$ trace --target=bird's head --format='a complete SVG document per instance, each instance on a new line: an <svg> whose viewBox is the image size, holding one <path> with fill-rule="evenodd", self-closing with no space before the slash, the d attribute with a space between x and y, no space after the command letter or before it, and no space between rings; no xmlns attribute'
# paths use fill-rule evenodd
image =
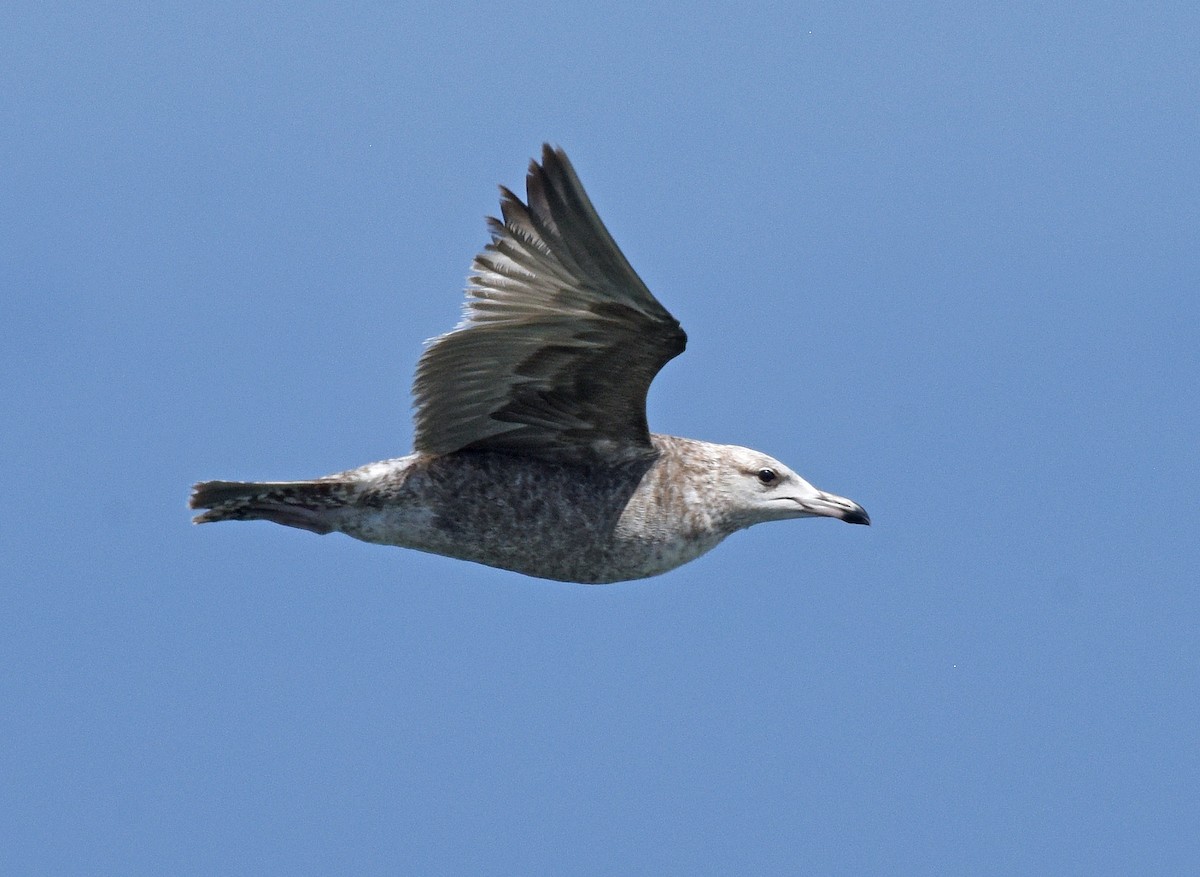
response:
<svg viewBox="0 0 1200 877"><path fill-rule="evenodd" d="M769 456L747 448L729 447L725 465L721 471L719 489L732 501L738 524L743 527L766 521L808 517L833 517L849 523L869 525L869 516L860 505L849 499L820 490L802 478L787 466Z"/></svg>

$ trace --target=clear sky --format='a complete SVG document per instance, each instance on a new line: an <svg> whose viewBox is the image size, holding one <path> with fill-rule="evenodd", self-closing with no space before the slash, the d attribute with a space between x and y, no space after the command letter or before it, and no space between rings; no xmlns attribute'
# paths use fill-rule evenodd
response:
<svg viewBox="0 0 1200 877"><path fill-rule="evenodd" d="M533 4L17 4L0 11L0 476L0 620L0 870L12 874L1182 874L1200 870L1200 473L1200 101L1200 14L1193 3ZM423 340L451 327L500 182L523 191L525 165L545 140L564 146L630 262L690 333L690 348L661 373L648 402L654 430L757 447L870 510L871 529L825 520L763 524L659 579L600 588L550 583L447 559L256 523L191 527L185 500L197 479L302 479L409 452L412 435L408 386Z"/></svg>

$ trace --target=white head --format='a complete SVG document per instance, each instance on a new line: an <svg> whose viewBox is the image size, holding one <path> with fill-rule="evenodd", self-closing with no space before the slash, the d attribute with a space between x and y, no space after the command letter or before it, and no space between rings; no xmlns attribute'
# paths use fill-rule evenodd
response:
<svg viewBox="0 0 1200 877"><path fill-rule="evenodd" d="M852 500L819 490L782 463L760 452L736 446L726 446L716 489L728 499L733 510L731 520L739 529L766 521L819 516L837 518L849 523L869 525L870 521L866 511Z"/></svg>

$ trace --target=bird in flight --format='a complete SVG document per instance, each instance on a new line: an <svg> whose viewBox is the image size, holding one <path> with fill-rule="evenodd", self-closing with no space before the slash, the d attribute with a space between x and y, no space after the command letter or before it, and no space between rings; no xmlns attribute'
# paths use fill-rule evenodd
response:
<svg viewBox="0 0 1200 877"><path fill-rule="evenodd" d="M685 348L687 335L636 274L599 218L564 151L546 145L528 170L526 201L501 186L501 219L488 219L492 240L473 261L463 319L453 330L431 341L418 364L413 390L416 404L414 453L311 480L284 482L209 481L195 484L189 506L203 511L193 521L264 520L321 534L341 532L363 541L412 548L543 578L582 583L608 583L659 575L701 556L732 533L758 523L792 518L829 517L856 524L870 524L866 510L851 500L817 489L781 462L759 451L649 432L645 398L655 374Z"/></svg>

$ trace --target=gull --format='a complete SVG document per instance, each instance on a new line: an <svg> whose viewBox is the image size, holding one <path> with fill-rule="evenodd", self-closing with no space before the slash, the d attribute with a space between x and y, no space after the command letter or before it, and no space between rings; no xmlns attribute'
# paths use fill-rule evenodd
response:
<svg viewBox="0 0 1200 877"><path fill-rule="evenodd" d="M687 345L684 330L637 276L599 217L564 151L545 144L540 162L529 163L526 201L501 186L501 219L488 218L492 240L473 261L462 320L453 330L430 341L415 371L415 450L409 455L306 481L276 482L209 481L195 484L190 500L196 523L236 520L264 520L321 534L340 532L367 542L405 547L553 580L605 584L656 576L702 556L732 533L766 521L823 516L866 526L870 519L859 503L818 489L781 462L756 450L649 432L645 399L654 376Z"/></svg>

